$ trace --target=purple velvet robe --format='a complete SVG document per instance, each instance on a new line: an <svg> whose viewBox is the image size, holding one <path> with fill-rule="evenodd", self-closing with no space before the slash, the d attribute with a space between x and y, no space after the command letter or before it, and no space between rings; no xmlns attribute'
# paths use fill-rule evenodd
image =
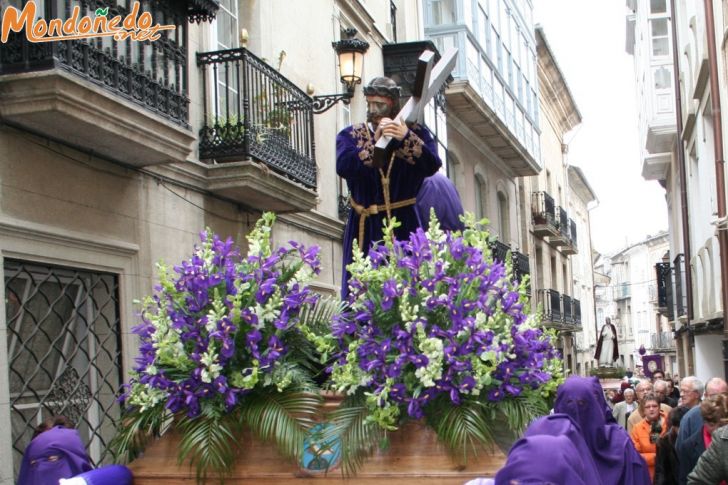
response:
<svg viewBox="0 0 728 485"><path fill-rule="evenodd" d="M523 437L528 437L540 435L563 436L569 439L574 446L578 454L584 470L585 477L589 477L589 483L593 485L602 485L602 482L588 446L583 437L580 429L568 415L564 414L553 414L536 419L530 424Z"/></svg>
<svg viewBox="0 0 728 485"><path fill-rule="evenodd" d="M564 436L536 435L517 440L509 452L506 465L497 472L495 479L495 485L509 485L513 483L526 484L583 485L595 483L587 473L577 450L570 439Z"/></svg>
<svg viewBox="0 0 728 485"><path fill-rule="evenodd" d="M617 424L606 421L606 403L597 379L571 376L558 389L554 409L555 413L564 413L571 417L581 430L583 438L589 447L600 477L605 485L619 485L623 484L644 485L651 484L648 468L642 457L636 450L626 430Z"/></svg>
<svg viewBox="0 0 728 485"><path fill-rule="evenodd" d="M430 212L431 207L435 209L435 213L442 229L452 231L464 229L464 225L459 217L464 213L463 207L458 193L452 181L446 177L443 173L438 171L438 172L424 180L421 188L417 196L416 210L420 219L421 226L425 229L429 228Z"/></svg>
<svg viewBox="0 0 728 485"><path fill-rule="evenodd" d="M18 485L58 485L60 478L69 478L92 469L86 450L76 430L57 426L46 431L35 437L27 447L24 454L18 479Z"/></svg>
<svg viewBox="0 0 728 485"><path fill-rule="evenodd" d="M374 148L374 134L367 125L362 123L345 128L336 136L337 174L346 180L350 195L357 204L365 207L384 204L383 189L379 170L363 164L372 159ZM390 201L394 203L416 197L424 179L434 174L443 165L437 154L436 144L427 128L416 125L411 127L404 139L398 143L390 175ZM345 267L352 261L353 240L358 239L360 215L351 209L343 237L343 259L342 298L348 296L348 284L349 274ZM383 211L366 218L363 241L359 241L359 246L366 255L372 243L382 239L383 229L383 221L387 213ZM419 219L413 205L392 210L392 214L402 225L395 230L395 234L398 239L407 239L410 233L419 227ZM388 165L381 169L386 175Z"/></svg>

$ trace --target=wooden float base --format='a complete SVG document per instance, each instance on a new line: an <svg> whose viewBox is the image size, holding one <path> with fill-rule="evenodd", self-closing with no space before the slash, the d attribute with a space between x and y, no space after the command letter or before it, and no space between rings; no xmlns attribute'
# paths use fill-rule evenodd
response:
<svg viewBox="0 0 728 485"><path fill-rule="evenodd" d="M355 484L368 485L380 484L392 480L397 485L450 485L461 485L469 480L479 477L492 477L505 462L506 456L498 447L469 456L467 465L457 464L447 454L433 431L418 423L408 423L396 432L390 434L390 447L385 451L379 452L367 460L355 477L343 477L340 469L330 470L327 474L302 470L296 464L281 458L274 446L248 438L244 440L237 464L231 476L225 478L224 483L229 485L250 484L272 485L298 483L305 485ZM187 464L177 465L179 437L171 432L149 445L143 456L128 465L134 474L134 485L150 485L195 484L195 470ZM217 477L208 478L207 483L221 483Z"/></svg>

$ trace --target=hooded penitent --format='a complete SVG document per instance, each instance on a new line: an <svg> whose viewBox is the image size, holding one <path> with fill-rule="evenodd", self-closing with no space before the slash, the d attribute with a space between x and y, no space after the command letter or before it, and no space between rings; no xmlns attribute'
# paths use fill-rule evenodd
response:
<svg viewBox="0 0 728 485"><path fill-rule="evenodd" d="M617 424L606 420L607 405L597 379L572 376L559 387L554 407L554 412L566 414L571 417L581 430L583 438L589 447L600 477L605 485L619 485L624 484L647 485L651 483L647 466L635 448L627 432Z"/></svg>
<svg viewBox="0 0 728 485"><path fill-rule="evenodd" d="M57 485L61 478L69 478L92 469L84 446L77 431L73 429L56 426L36 436L27 447L24 454L17 485Z"/></svg>

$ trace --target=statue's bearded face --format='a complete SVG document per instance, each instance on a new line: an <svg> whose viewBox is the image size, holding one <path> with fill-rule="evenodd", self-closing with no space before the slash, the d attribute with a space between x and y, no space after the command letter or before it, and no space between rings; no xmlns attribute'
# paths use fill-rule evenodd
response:
<svg viewBox="0 0 728 485"><path fill-rule="evenodd" d="M392 99L381 96L366 96L367 106L367 121L373 124L375 129L383 117L392 117L392 108L394 103Z"/></svg>

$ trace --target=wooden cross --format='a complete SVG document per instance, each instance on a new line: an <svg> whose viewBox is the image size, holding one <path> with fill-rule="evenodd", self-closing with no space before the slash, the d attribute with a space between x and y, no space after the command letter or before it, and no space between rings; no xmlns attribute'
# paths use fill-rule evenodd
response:
<svg viewBox="0 0 728 485"><path fill-rule="evenodd" d="M405 122L409 125L423 122L425 106L438 92L449 76L455 65L458 49L451 47L446 50L438 63L433 66L435 53L430 50L425 50L418 59L418 63L414 86L412 90L413 94L395 118ZM377 168L383 167L394 148L393 138L386 136L381 136L375 146L373 157L373 165Z"/></svg>

